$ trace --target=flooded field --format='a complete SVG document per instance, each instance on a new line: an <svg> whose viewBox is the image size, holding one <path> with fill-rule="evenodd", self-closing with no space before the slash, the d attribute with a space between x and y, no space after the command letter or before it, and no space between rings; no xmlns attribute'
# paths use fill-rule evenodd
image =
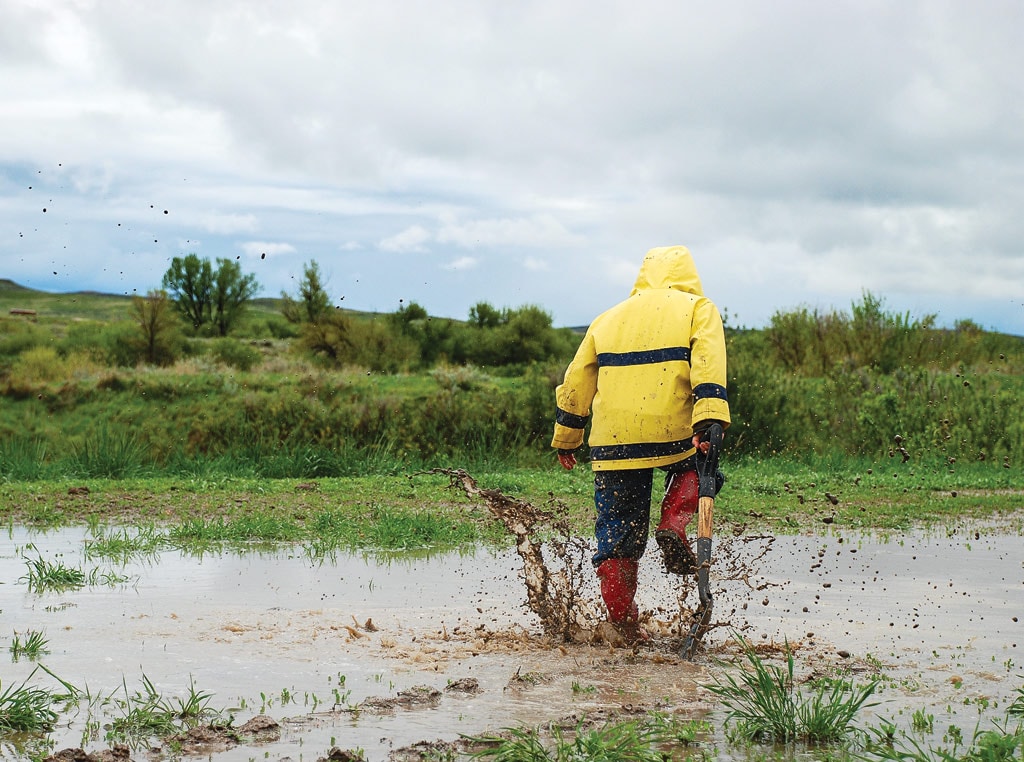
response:
<svg viewBox="0 0 1024 762"><path fill-rule="evenodd" d="M905 725L917 709L934 715L937 733L955 722L967 732L996 709L1005 706L1024 682L1024 542L1019 523L876 535L842 532L733 541L730 553L764 554L747 580L713 580L716 626L693 663L677 658L681 641L673 619L680 609L680 583L662 573L654 544L642 561L638 600L654 638L634 651L593 643L564 643L545 635L526 603L521 559L513 549L396 556L365 554L313 558L299 547L196 554L163 552L119 563L90 557L83 527L36 533L16 526L0 537L0 642L4 649L0 678L5 689L30 675L37 662L7 658L7 645L17 632L42 631L49 643L38 663L92 697L125 697L149 682L165 696L186 696L191 686L213 694L209 706L230 710L236 727L265 714L278 726L238 745L196 745L185 751L220 760L325 758L332 747L364 750L368 760L419 758L420 745L603 711L653 709L710 719L717 729L704 739L722 759L734 758L719 729L723 715L705 686L722 666L716 658L736 658L734 630L758 646L792 644L801 678L843 670L855 680L881 679L874 707L862 713L864 723L884 717ZM80 747L93 751L107 748L102 727L118 715L116 704L93 701L61 715L53 750ZM27 583L28 564L39 557L94 573L90 585L61 592L33 591ZM597 583L591 578L581 595L596 609ZM46 685L51 679L38 671L32 680ZM133 749L132 758L147 758L149 751ZM1 753L18 756L9 743Z"/></svg>

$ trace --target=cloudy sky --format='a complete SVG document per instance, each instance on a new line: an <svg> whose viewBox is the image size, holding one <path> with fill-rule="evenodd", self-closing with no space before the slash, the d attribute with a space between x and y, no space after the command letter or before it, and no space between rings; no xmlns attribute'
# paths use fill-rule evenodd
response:
<svg viewBox="0 0 1024 762"><path fill-rule="evenodd" d="M656 245L686 244L694 254L707 292L737 325L763 327L775 311L803 307L846 310L868 290L894 311L938 315L941 325L969 317L985 327L1024 335L1024 4L1014 0L644 2L459 0L231 1L4 0L0 5L0 276L45 291L145 292L157 287L173 256L237 259L271 297L295 292L305 262L317 260L338 305L389 312L413 299L434 315L463 318L478 300L503 306L542 305L559 325L581 325L628 293L645 250Z"/></svg>

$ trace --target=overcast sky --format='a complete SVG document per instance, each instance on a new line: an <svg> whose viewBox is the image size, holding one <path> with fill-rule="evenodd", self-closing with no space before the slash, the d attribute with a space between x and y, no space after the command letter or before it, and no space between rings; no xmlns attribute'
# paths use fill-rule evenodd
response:
<svg viewBox="0 0 1024 762"><path fill-rule="evenodd" d="M539 304L561 325L582 325L628 294L647 248L684 243L694 254L706 291L738 326L763 327L774 312L801 307L846 310L868 290L894 311L937 315L942 326L967 317L988 328L1024 335L1024 2L979 0L659 2L296 0L169 0L3 0L0 4L0 276L40 290L144 293L158 286L173 257L235 258L260 281L265 297L295 292L305 262L318 261L336 305L389 312L413 299L435 316L463 318L478 300L500 307Z"/></svg>

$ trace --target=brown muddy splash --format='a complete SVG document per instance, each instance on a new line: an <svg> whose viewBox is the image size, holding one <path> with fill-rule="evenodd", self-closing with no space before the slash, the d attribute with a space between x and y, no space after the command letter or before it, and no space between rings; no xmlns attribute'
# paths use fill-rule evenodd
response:
<svg viewBox="0 0 1024 762"><path fill-rule="evenodd" d="M514 538L517 552L522 561L528 608L539 618L544 634L568 642L581 642L602 638L603 610L599 602L585 592L586 582L594 575L590 559L594 551L589 540L575 535L564 517L569 511L561 501L553 498L550 509L539 508L526 501L503 494L500 490L480 487L475 478L463 469L436 468L427 473L448 475L451 488L459 488L471 499L482 501L492 516L499 521ZM731 582L729 594L719 597L720 590L714 590L716 606L709 630L724 627L740 631L747 629L746 621L737 621L739 612L746 608L746 599L772 586L758 572L762 561L772 548L774 537L760 534L747 535L745 525L730 525L720 522L719 533L714 539L712 555L712 588ZM697 598L695 577L678 577L677 599L672 608L662 606L641 613L642 625L654 636L683 637L694 620Z"/></svg>
<svg viewBox="0 0 1024 762"><path fill-rule="evenodd" d="M489 511L515 539L517 553L522 560L528 607L539 617L544 633L570 641L579 639L581 633L592 630L599 617L592 603L582 592L585 569L589 567L589 549L584 539L574 536L567 521L553 511L540 509L526 501L510 497L495 489L481 488L470 474L462 469L439 469L428 472L448 475L451 487L461 488L469 498L483 501Z"/></svg>

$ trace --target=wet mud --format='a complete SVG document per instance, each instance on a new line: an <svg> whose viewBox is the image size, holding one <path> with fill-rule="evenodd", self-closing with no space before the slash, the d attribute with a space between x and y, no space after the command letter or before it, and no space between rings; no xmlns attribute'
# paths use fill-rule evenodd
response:
<svg viewBox="0 0 1024 762"><path fill-rule="evenodd" d="M336 759L401 760L466 751L467 737L553 722L567 726L654 711L722 722L708 683L740 655L740 634L768 659L781 658L785 647L794 649L801 682L824 676L879 680L879 705L865 712L864 722L885 718L904 723L917 708L934 713L937 724L971 726L989 709L1006 705L1022 683L1024 592L1021 524L955 526L883 535L829 530L827 534L767 537L721 521L716 527L712 576L717 628L707 635L694 663L678 657L688 611L696 603L691 581L665 575L654 543L641 561L639 603L651 641L626 650L585 635L602 614L587 541L562 530L555 505L540 510L481 488L457 473L455 486L477 499L494 501L512 525L530 535L511 549L393 557L363 553L316 560L298 549L193 555L167 551L116 567L130 581L61 592L33 592L23 583L26 559L40 555L84 567L108 565L85 558L86 528L37 533L13 526L0 541L0 647L13 632L44 631L50 651L39 659L57 675L97 696L121 696L146 677L166 696L184 696L190 683L214 694L211 705L224 708L231 723L211 723L150 746L132 748L107 744L102 729L118 712L113 704L68 712L51 735L55 759L163 759L178 756L228 761L253 759ZM720 729L699 740L720 759L744 758L725 744ZM0 669L4 687L26 678L34 664L22 659ZM17 757L9 743L0 754Z"/></svg>

